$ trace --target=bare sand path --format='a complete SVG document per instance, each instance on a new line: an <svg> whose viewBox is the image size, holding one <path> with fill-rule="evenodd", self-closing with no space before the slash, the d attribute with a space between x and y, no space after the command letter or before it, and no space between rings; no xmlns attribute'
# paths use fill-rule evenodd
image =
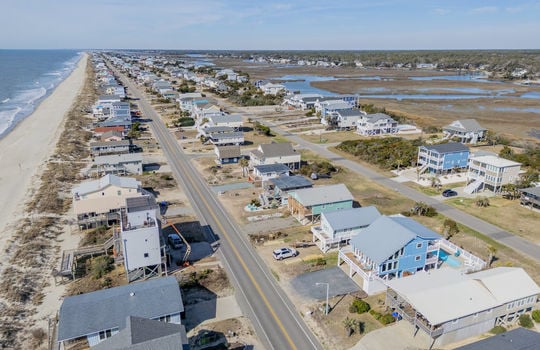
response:
<svg viewBox="0 0 540 350"><path fill-rule="evenodd" d="M23 215L24 205L31 193L31 189L43 170L43 165L49 156L53 154L56 144L62 131L65 120L65 116L83 87L86 66L88 55L84 54L77 66L73 71L36 109L33 113L18 124L16 128L0 140L0 252L4 252L7 244L13 233L9 224L15 223Z"/></svg>

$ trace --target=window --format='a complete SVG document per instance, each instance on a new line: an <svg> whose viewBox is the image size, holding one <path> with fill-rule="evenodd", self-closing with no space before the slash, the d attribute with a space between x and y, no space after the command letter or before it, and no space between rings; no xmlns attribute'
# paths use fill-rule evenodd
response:
<svg viewBox="0 0 540 350"><path fill-rule="evenodd" d="M417 248L422 248L423 244L424 243L420 242L416 244L416 248L419 249Z"/></svg>
<svg viewBox="0 0 540 350"><path fill-rule="evenodd" d="M121 190L118 190L117 192L117 196L118 194L120 196L121 194Z"/></svg>
<svg viewBox="0 0 540 350"><path fill-rule="evenodd" d="M393 268L391 268L395 270L397 267L398 262L396 260L393 264Z"/></svg>
<svg viewBox="0 0 540 350"><path fill-rule="evenodd" d="M149 253L144 253L144 258L148 258L149 257Z"/></svg>
<svg viewBox="0 0 540 350"><path fill-rule="evenodd" d="M171 315L165 315L167 316L163 316L159 318L159 321L166 322L170 322L171 320Z"/></svg>
<svg viewBox="0 0 540 350"><path fill-rule="evenodd" d="M421 257L420 256L416 256L415 259L415 261L420 261Z"/></svg>
<svg viewBox="0 0 540 350"><path fill-rule="evenodd" d="M99 339L102 340L109 338L112 336L112 330L108 329L110 330L100 331L99 334Z"/></svg>

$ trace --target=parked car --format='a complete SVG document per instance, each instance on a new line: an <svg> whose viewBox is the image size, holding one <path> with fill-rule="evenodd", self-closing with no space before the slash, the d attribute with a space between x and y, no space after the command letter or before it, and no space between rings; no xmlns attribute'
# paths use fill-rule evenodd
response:
<svg viewBox="0 0 540 350"><path fill-rule="evenodd" d="M168 235L168 242L170 246L174 249L178 249L182 247L183 243L183 242L179 235L175 233L173 233Z"/></svg>
<svg viewBox="0 0 540 350"><path fill-rule="evenodd" d="M457 196L458 193L456 191L449 189L442 191L442 196L445 197L450 197Z"/></svg>
<svg viewBox="0 0 540 350"><path fill-rule="evenodd" d="M291 248L281 248L273 251L273 256L276 260L280 260L298 255L298 253L295 249Z"/></svg>

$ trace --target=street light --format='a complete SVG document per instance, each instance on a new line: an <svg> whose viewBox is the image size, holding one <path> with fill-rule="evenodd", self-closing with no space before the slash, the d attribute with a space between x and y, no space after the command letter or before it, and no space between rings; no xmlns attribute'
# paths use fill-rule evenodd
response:
<svg viewBox="0 0 540 350"><path fill-rule="evenodd" d="M325 315L328 315L329 311L329 283L318 282L314 285L320 286L318 285L326 285L326 300Z"/></svg>

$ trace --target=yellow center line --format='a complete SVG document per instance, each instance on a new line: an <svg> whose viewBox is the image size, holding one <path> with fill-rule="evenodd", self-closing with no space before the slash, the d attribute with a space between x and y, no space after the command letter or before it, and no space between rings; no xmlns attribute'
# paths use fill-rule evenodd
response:
<svg viewBox="0 0 540 350"><path fill-rule="evenodd" d="M268 300L262 289L255 279L244 260L235 246L232 242L229 235L219 220L200 190L195 184L192 178L185 169L184 165L181 165L187 178L203 202L206 208L219 228L229 244L238 260L262 299L265 305L268 309L284 335L292 349L297 349L297 348L274 310ZM163 139L169 147L173 148L174 146L166 135ZM155 122L161 122L160 120ZM160 132L164 132L161 129Z"/></svg>

